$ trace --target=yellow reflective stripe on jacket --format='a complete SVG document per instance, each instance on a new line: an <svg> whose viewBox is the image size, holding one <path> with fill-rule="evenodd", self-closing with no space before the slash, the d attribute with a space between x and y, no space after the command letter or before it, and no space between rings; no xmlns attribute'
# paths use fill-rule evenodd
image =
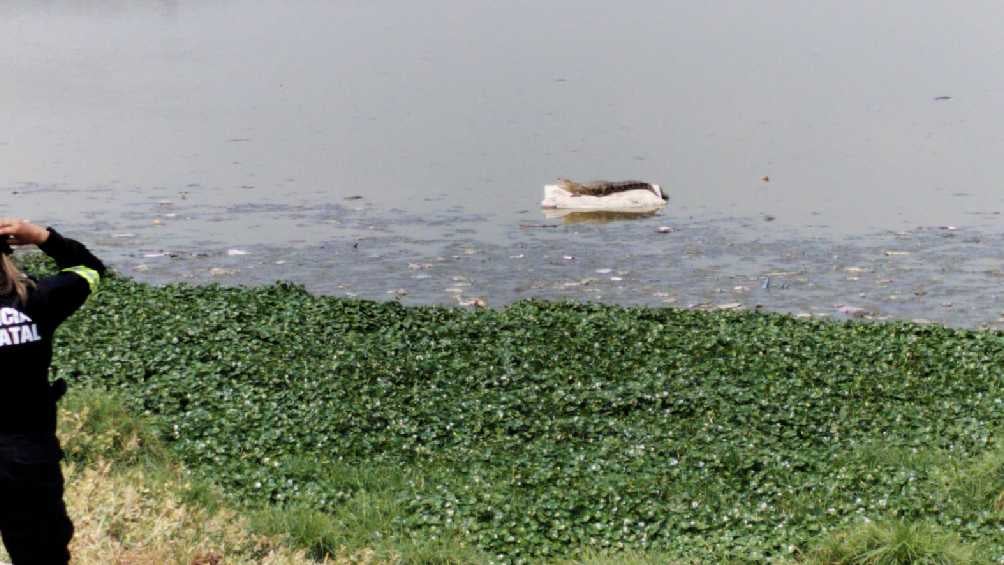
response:
<svg viewBox="0 0 1004 565"><path fill-rule="evenodd" d="M63 272L70 272L78 275L85 279L89 286L91 294L98 292L97 291L100 280L100 275L96 270L83 266L77 266L63 269Z"/></svg>

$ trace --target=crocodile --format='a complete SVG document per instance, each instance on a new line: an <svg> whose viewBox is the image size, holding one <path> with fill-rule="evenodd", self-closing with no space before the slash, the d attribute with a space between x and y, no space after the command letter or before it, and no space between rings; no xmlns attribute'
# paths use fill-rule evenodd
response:
<svg viewBox="0 0 1004 565"><path fill-rule="evenodd" d="M662 193L661 188L648 182L636 180L614 181L599 180L581 183L564 178L558 178L558 186L573 196L592 196L601 197L632 190L645 190L653 192L656 196L664 200L668 200L668 196Z"/></svg>

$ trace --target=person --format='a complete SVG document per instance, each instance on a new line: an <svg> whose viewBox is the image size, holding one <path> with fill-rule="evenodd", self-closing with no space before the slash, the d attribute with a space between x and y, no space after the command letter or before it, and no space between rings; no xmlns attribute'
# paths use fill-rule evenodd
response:
<svg viewBox="0 0 1004 565"><path fill-rule="evenodd" d="M52 355L53 337L57 327L80 307L96 290L105 271L104 265L79 242L64 237L54 230L16 219L0 219L0 364L3 368L0 374L0 536L14 565L67 564L70 558L68 545L73 535L73 526L63 500L64 479L59 463L63 455L56 433L56 401L65 391L66 384L61 379L50 385L48 377ZM11 245L35 245L55 261L60 271L55 275L39 279L30 278L20 272L13 260Z"/></svg>

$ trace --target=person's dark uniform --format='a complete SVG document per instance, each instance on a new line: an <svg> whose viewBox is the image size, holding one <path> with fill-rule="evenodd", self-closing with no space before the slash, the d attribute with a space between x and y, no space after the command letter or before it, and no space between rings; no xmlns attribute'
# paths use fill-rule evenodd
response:
<svg viewBox="0 0 1004 565"><path fill-rule="evenodd" d="M65 383L61 381L50 385L48 379L54 333L59 325L78 309L95 290L106 267L79 242L65 238L50 228L48 239L38 247L53 259L61 270L57 275L36 280L35 288L30 288L26 303L21 304L17 296L0 296L0 534L14 565L47 564L66 564L69 560L68 544L74 533L63 500L63 478L59 464L62 453L56 434L56 402L65 390ZM0 241L0 253L10 254L10 246Z"/></svg>

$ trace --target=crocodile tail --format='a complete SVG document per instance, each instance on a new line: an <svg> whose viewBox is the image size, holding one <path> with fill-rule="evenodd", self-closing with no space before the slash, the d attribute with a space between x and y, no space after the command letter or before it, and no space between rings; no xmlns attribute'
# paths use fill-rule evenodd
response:
<svg viewBox="0 0 1004 565"><path fill-rule="evenodd" d="M660 196L657 189L649 182L633 180L622 181L610 183L609 192L622 192L630 190L650 190L658 196Z"/></svg>

